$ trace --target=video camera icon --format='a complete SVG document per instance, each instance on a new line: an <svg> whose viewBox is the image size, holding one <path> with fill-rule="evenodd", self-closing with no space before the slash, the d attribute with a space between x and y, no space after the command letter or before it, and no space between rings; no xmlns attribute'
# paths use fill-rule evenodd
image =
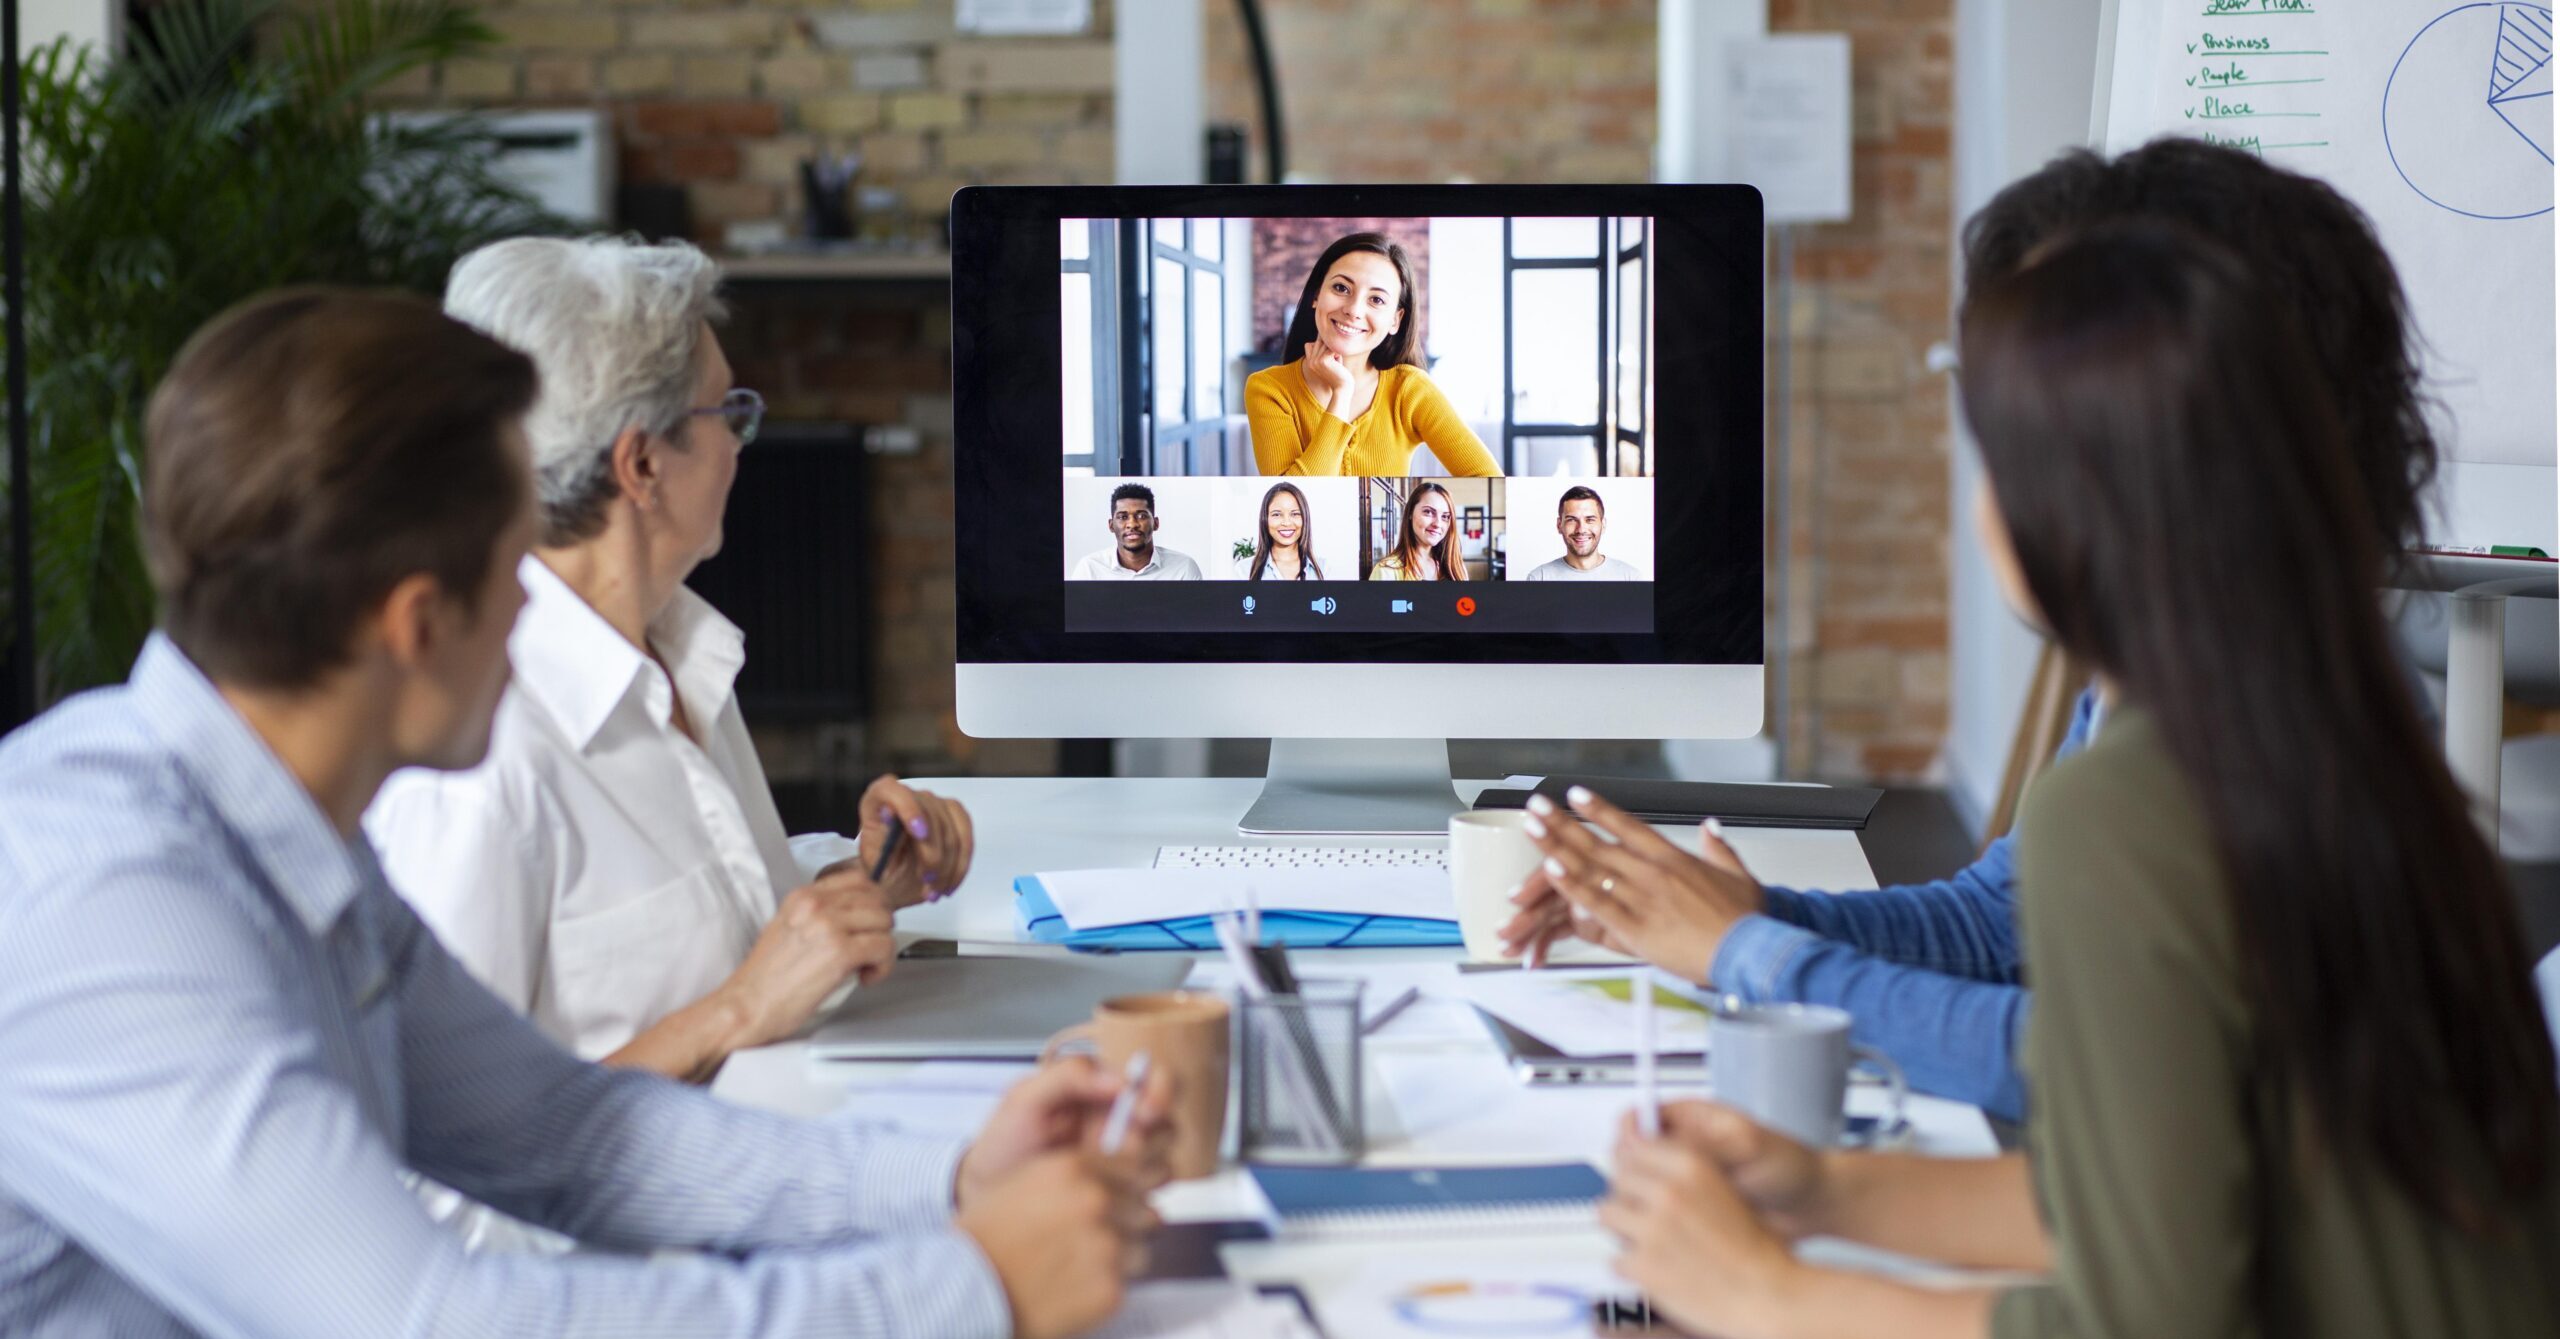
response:
<svg viewBox="0 0 2560 1339"><path fill-rule="evenodd" d="M1407 599L1392 599L1390 605L1390 612L1394 614L1406 614L1412 612L1414 608L1414 601Z"/></svg>
<svg viewBox="0 0 2560 1339"><path fill-rule="evenodd" d="M1334 597L1326 596L1313 599L1310 603L1310 608L1312 612L1322 615L1331 615L1337 611L1338 603Z"/></svg>

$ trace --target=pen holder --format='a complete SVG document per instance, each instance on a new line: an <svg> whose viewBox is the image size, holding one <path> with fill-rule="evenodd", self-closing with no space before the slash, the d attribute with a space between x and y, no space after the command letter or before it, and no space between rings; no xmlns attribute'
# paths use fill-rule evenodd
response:
<svg viewBox="0 0 2560 1339"><path fill-rule="evenodd" d="M1298 994L1235 1000L1239 1065L1239 1156L1250 1163L1347 1164L1358 1161L1365 1147L1362 1101L1361 981L1301 980Z"/></svg>

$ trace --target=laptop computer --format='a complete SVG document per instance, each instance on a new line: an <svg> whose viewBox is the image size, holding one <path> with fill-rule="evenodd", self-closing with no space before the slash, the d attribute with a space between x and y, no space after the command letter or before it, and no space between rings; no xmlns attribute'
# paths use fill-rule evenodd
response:
<svg viewBox="0 0 2560 1339"><path fill-rule="evenodd" d="M1037 957L982 956L900 960L887 978L856 990L810 1034L810 1055L826 1060L1036 1059L1048 1039L1060 1030L1091 1019L1096 1005L1108 998L1179 988L1192 971L1189 956L1153 954L1106 957Z"/></svg>

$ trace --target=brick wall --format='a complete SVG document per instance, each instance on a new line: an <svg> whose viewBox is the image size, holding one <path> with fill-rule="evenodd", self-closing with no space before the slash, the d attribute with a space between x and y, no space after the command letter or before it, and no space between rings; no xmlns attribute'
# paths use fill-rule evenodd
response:
<svg viewBox="0 0 2560 1339"><path fill-rule="evenodd" d="M1300 352L1280 348L1311 269L1327 247L1347 234L1365 231L1383 231L1407 253L1417 292L1429 293L1429 227L1421 221L1410 219L1340 218L1332 219L1260 219L1254 224L1253 348L1285 361Z"/></svg>
<svg viewBox="0 0 2560 1339"><path fill-rule="evenodd" d="M491 0L480 12L504 38L497 51L420 74L397 91L406 102L466 107L601 106L613 112L623 182L682 186L698 242L717 248L731 223L799 220L798 163L813 155L861 154L861 184L896 190L912 233L935 237L952 192L964 183L1043 184L1108 181L1113 168L1111 0L1097 0L1094 28L1071 38L976 39L955 32L952 0L865 0L831 4L736 0L623 0L576 6L556 0ZM832 731L759 731L759 744L778 785L832 765L926 773L1052 771L1057 759L1052 741L972 741L958 732L952 704L953 614L948 289L938 285L801 285L762 283L734 286L725 341L742 383L764 391L776 417L914 427L921 451L874 458L875 708L857 762L843 763Z"/></svg>
<svg viewBox="0 0 2560 1339"><path fill-rule="evenodd" d="M950 0L861 0L849 5L733 0L630 0L568 8L556 0L491 0L480 12L503 39L497 51L422 73L399 91L406 97L468 106L608 106L616 111L623 181L684 186L699 239L716 242L729 222L795 219L797 164L809 156L860 153L868 164L863 182L893 187L923 228L946 212L950 193L966 183L1107 181L1112 171L1110 7L1099 0L1094 31L1068 38L976 39L956 33Z"/></svg>
<svg viewBox="0 0 2560 1339"><path fill-rule="evenodd" d="M1950 302L1952 0L1769 0L1773 30L1847 31L1853 44L1856 216L1846 224L1804 229L1797 239L1793 330L1795 580L1790 738L1797 771L1832 777L1918 778L1933 769L1947 723L1948 403L1943 379L1922 371L1923 351L1947 332ZM1265 10L1285 97L1293 173L1325 181L1641 181L1650 178L1657 76L1653 0L1299 0ZM1259 121L1243 39L1225 4L1210 5L1210 114L1253 128ZM1250 170L1263 172L1256 130Z"/></svg>

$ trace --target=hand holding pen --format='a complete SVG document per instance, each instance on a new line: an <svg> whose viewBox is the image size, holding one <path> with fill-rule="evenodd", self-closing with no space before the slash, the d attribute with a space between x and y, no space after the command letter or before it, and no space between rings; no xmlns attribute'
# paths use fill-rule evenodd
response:
<svg viewBox="0 0 2560 1339"><path fill-rule="evenodd" d="M940 899L956 891L967 876L974 854L974 834L969 812L957 801L930 792L911 789L892 774L875 779L861 797L860 863L897 908Z"/></svg>

